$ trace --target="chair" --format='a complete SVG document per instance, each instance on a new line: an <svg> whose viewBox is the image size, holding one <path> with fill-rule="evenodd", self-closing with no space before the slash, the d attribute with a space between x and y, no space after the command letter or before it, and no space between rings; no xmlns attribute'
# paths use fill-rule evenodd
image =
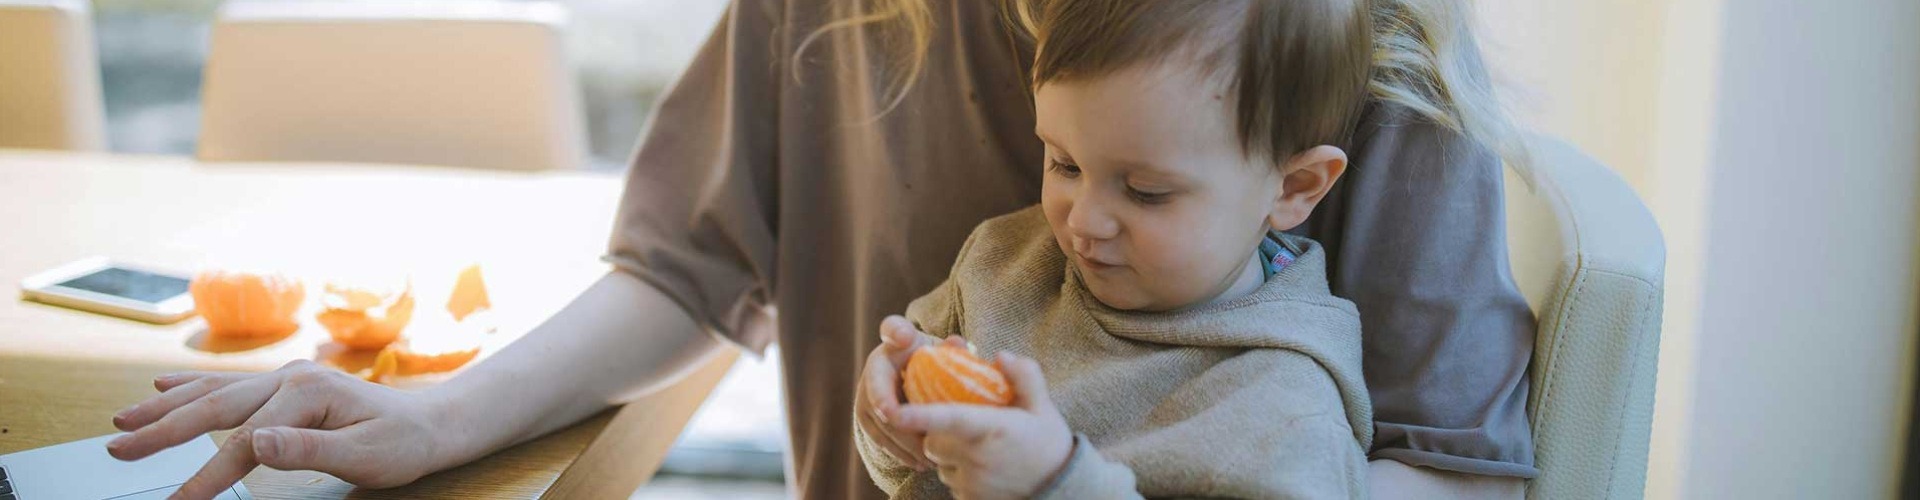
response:
<svg viewBox="0 0 1920 500"><path fill-rule="evenodd" d="M99 64L94 41L90 7L86 0L0 0L0 148L23 148L98 151L106 147Z"/></svg>
<svg viewBox="0 0 1920 500"><path fill-rule="evenodd" d="M223 5L215 19L202 92L203 113L198 157L209 161L327 161L425 164L520 170L575 168L586 161L581 105L575 80L563 51L562 36L567 14L562 6L550 2L372 0L368 1L242 1Z"/></svg>
<svg viewBox="0 0 1920 500"><path fill-rule="evenodd" d="M1508 170L1506 193L1509 247L1515 280L1540 321L1530 373L1532 388L1528 406L1540 475L1527 484L1529 499L1638 498L1643 494L1648 456L1663 293L1664 243L1654 219L1631 189L1615 174L1570 146L1552 138L1533 136L1527 140L1533 159L1530 177Z"/></svg>

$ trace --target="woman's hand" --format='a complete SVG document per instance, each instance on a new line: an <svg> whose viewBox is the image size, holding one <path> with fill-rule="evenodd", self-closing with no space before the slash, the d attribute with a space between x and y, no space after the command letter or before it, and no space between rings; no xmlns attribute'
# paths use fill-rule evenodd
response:
<svg viewBox="0 0 1920 500"><path fill-rule="evenodd" d="M885 317L880 326L881 344L869 354L856 388L854 405L857 425L896 460L919 471L933 466L922 452L922 437L919 432L903 430L889 424L901 405L901 393L899 387L901 372L912 353L919 348L933 345L940 340L920 331L904 317L896 316Z"/></svg>
<svg viewBox="0 0 1920 500"><path fill-rule="evenodd" d="M1030 359L1003 352L995 357L999 368L1007 374L1015 395L1014 406L1006 408L963 404L909 405L898 410L893 424L899 428L925 432L925 455L938 466L940 478L957 498L970 499L1028 498L1062 470L1070 456L1073 444L1073 433L1048 396L1045 381L1038 364Z"/></svg>
<svg viewBox="0 0 1920 500"><path fill-rule="evenodd" d="M446 428L427 397L370 383L302 359L265 374L191 372L163 375L154 381L161 393L124 410L112 418L115 427L131 433L107 443L109 454L122 460L137 460L214 430L236 428L212 459L171 498L209 498L231 486L259 464L283 470L318 470L363 487L382 488L405 484L449 464L436 430Z"/></svg>

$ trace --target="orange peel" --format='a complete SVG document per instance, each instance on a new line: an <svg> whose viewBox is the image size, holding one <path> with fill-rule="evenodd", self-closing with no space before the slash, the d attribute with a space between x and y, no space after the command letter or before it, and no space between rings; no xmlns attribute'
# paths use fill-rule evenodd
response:
<svg viewBox="0 0 1920 500"><path fill-rule="evenodd" d="M408 340L401 340L390 344L381 350L365 377L369 381L379 383L390 383L393 377L418 375L453 371L463 366L477 357L481 348L477 344L468 347L437 351L417 350Z"/></svg>
<svg viewBox="0 0 1920 500"><path fill-rule="evenodd" d="M351 349L362 350L382 349L399 339L402 332L411 321L415 302L409 285L396 294L330 283L326 285L322 300L324 308L315 318L331 335L335 341Z"/></svg>
<svg viewBox="0 0 1920 500"><path fill-rule="evenodd" d="M447 311L451 314L455 321L459 321L478 311L491 309L490 299L481 273L480 266L476 264L464 268L459 274L446 306Z"/></svg>

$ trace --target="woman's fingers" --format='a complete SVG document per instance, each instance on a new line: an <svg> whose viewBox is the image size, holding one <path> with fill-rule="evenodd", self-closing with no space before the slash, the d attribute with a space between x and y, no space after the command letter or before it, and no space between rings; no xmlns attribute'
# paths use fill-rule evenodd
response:
<svg viewBox="0 0 1920 500"><path fill-rule="evenodd" d="M107 446L111 455L122 460L136 460L214 430L232 428L239 425L258 410L274 393L278 385L278 376L264 375L243 380L211 392L168 412L158 420L133 432L110 441Z"/></svg>
<svg viewBox="0 0 1920 500"><path fill-rule="evenodd" d="M213 459L200 469L180 492L181 498L202 498L214 496L238 481L260 464L286 470L319 470L361 485L378 486L392 482L382 460L351 460L366 454L352 437L359 432L358 421L340 418L357 412L354 404L361 400L337 383L346 378L335 372L296 368L284 372L275 391L227 440ZM309 429L316 428L344 428L340 430Z"/></svg>
<svg viewBox="0 0 1920 500"><path fill-rule="evenodd" d="M227 385L229 381L217 378L198 378L185 384L173 386L162 393L122 410L112 418L113 425L120 430L131 432L154 422L176 409Z"/></svg>
<svg viewBox="0 0 1920 500"><path fill-rule="evenodd" d="M112 419L116 428L130 432L156 421L168 413L213 391L254 375L228 372L182 372L156 377L154 385L162 393L120 411Z"/></svg>
<svg viewBox="0 0 1920 500"><path fill-rule="evenodd" d="M196 381L210 378L222 381L220 385L244 378L250 375L245 373L224 372L189 371L164 374L154 378L154 386L157 391L164 392L168 391L175 387Z"/></svg>
<svg viewBox="0 0 1920 500"><path fill-rule="evenodd" d="M310 389L311 385L291 382L299 377L314 377L312 373L294 373L283 380L265 403L252 413L238 429L228 437L214 457L197 472L180 490L177 498L209 498L224 490L261 464L254 451L263 444L255 441L257 429L296 426L306 427L318 424L329 398ZM280 444L277 439L264 445L275 448Z"/></svg>

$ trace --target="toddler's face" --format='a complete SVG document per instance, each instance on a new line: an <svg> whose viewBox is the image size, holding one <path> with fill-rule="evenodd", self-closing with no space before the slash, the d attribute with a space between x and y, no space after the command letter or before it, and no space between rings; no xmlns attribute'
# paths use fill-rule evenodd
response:
<svg viewBox="0 0 1920 500"><path fill-rule="evenodd" d="M1046 144L1046 170L1042 196L1043 209L1059 247L1080 272L1093 295L1112 308L1136 310L1172 310L1207 301L1228 290L1253 261L1257 246L1271 224L1283 183L1276 166L1245 156L1236 138L1232 100L1220 87L1172 64L1152 64L1102 77L1044 84L1036 91L1037 133Z"/></svg>

